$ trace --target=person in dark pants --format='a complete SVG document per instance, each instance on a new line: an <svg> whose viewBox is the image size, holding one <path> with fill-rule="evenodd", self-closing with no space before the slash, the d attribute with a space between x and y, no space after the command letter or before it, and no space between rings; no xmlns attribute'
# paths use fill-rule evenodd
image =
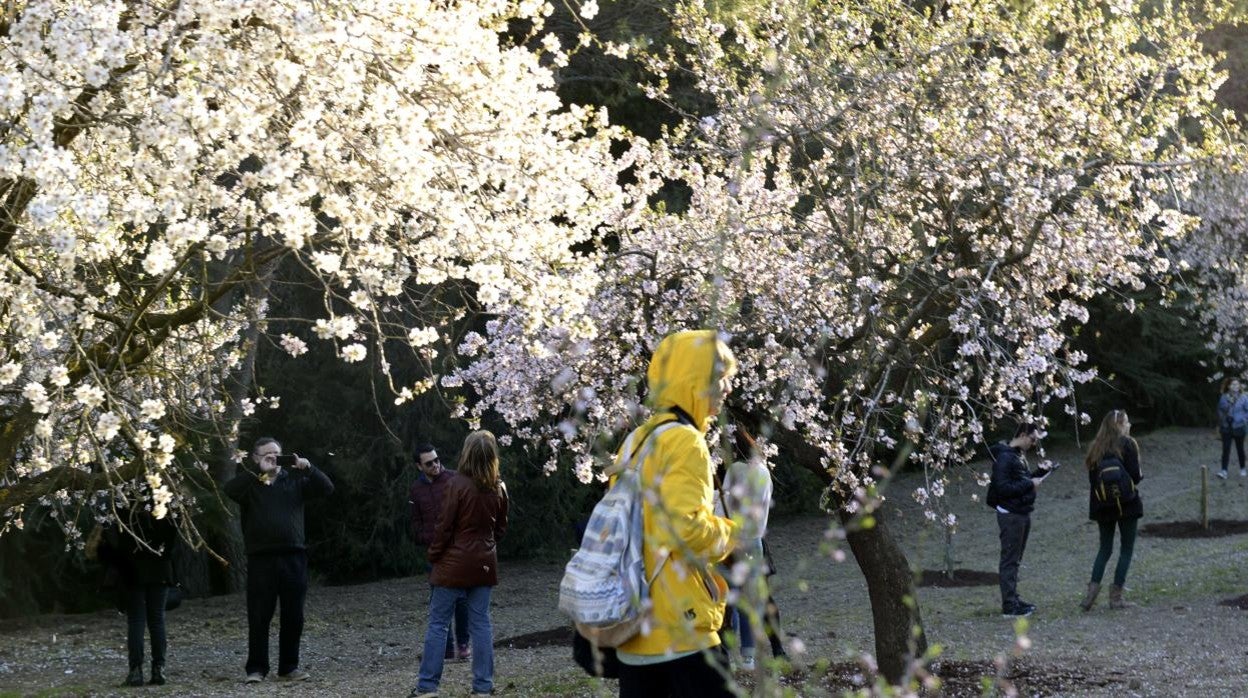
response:
<svg viewBox="0 0 1248 698"><path fill-rule="evenodd" d="M1138 444L1130 435L1131 424L1125 411L1116 409L1107 413L1085 459L1090 487L1089 502L1089 519L1097 522L1099 530L1099 544L1086 594L1080 605L1084 612L1090 611L1099 593L1104 573L1113 549L1115 529L1120 533L1120 550L1109 598L1111 609L1123 609L1134 605L1124 600L1123 595L1126 577L1132 560L1138 522L1143 515L1142 501L1135 487L1142 479ZM1106 483L1113 481L1104 473L1106 468L1121 467L1130 478L1131 484L1126 487L1118 488ZM1096 496L1098 487L1106 489L1130 490L1103 497Z"/></svg>
<svg viewBox="0 0 1248 698"><path fill-rule="evenodd" d="M1023 617L1031 615L1035 609L1034 605L1022 601L1017 591L1018 571L1030 532L1030 515L1034 507L1037 491L1047 471L1030 472L1023 453L1037 446L1041 434L1036 424L1020 424L1010 442L999 442L990 448L994 462L989 491L989 504L995 504L1001 547L999 566L999 582L1003 615L1007 617Z"/></svg>
<svg viewBox="0 0 1248 698"><path fill-rule="evenodd" d="M102 533L97 552L99 561L114 568L119 584L119 607L124 609L127 619L128 674L124 684L131 686L143 686L144 634L145 626L150 638L152 662L150 680L151 685L164 685L167 643L165 612L169 587L175 584L171 556L177 537L177 528L168 515L158 520L140 503L117 512L118 520L111 522Z"/></svg>
<svg viewBox="0 0 1248 698"><path fill-rule="evenodd" d="M266 437L257 440L251 458L259 466L260 474L241 473L224 485L226 494L239 504L248 563L247 604L249 635L246 682L261 682L269 672L269 629L275 609L280 605L278 678L284 680L304 680L310 675L299 667L299 651L304 621L304 604L307 587L307 561L304 525L304 502L309 498L329 496L335 488L328 477L302 457L293 456L289 471L278 462L283 448L274 438Z"/></svg>
<svg viewBox="0 0 1248 698"><path fill-rule="evenodd" d="M1248 476L1248 471L1245 467L1245 450L1244 445L1245 435L1248 431L1248 395L1243 394L1241 381L1237 378L1228 377L1223 380L1222 391L1218 404L1219 433L1222 441L1221 466L1217 476L1223 479L1227 478L1231 446L1234 442L1241 477Z"/></svg>
<svg viewBox="0 0 1248 698"><path fill-rule="evenodd" d="M427 549L433 541L447 486L454 476L456 471L444 468L436 449L428 443L416 447L419 473L417 480L410 486L409 501L412 539L419 545ZM471 640L468 616L468 605L465 598L460 598L455 601L454 614L454 633L448 633L444 659L456 661L466 661L471 659Z"/></svg>

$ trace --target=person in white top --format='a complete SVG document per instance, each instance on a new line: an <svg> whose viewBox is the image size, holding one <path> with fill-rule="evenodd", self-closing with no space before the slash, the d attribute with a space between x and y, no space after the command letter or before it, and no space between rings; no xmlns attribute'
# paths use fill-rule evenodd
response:
<svg viewBox="0 0 1248 698"><path fill-rule="evenodd" d="M766 587L765 578L773 573L770 557L766 555L763 539L766 534L773 493L773 484L770 469L755 444L754 440L743 427L737 425L735 436L738 459L725 469L718 508L741 523L741 548L735 553L729 581L738 598L727 617L740 640L741 668L751 670L755 667L755 629L750 619L763 619L774 656L782 658L785 654L779 633L778 610Z"/></svg>

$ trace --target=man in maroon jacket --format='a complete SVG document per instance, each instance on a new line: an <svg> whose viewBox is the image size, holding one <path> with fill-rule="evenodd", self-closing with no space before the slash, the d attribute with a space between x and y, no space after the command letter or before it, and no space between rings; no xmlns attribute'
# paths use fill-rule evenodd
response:
<svg viewBox="0 0 1248 698"><path fill-rule="evenodd" d="M417 464L420 472L416 481L412 484L409 496L411 519L411 535L418 545L427 548L432 543L441 510L447 484L455 472L444 468L434 447L425 442L417 447ZM448 633L445 658L458 661L465 661L471 658L471 648L466 599L459 599L456 604L454 612L454 633Z"/></svg>

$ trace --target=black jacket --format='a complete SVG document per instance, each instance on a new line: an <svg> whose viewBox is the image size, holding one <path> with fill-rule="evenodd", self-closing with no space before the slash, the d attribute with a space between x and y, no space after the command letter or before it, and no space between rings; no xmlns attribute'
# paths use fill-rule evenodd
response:
<svg viewBox="0 0 1248 698"><path fill-rule="evenodd" d="M306 499L330 495L335 487L328 477L313 465L305 470L283 468L272 484L266 484L250 472L241 473L224 485L225 493L240 505L243 535L247 554L298 552L306 549L304 526L304 503Z"/></svg>
<svg viewBox="0 0 1248 698"><path fill-rule="evenodd" d="M1098 470L1094 468L1088 471L1088 476L1090 488L1089 495L1089 519L1095 521L1113 521L1142 518L1143 514L1142 498L1138 493L1133 500L1122 503L1122 515L1119 516L1116 507L1099 506L1093 495L1092 491L1098 484ZM1123 437L1119 444L1120 458L1126 471L1134 483L1138 486L1142 478L1140 467L1138 446L1133 438Z"/></svg>
<svg viewBox="0 0 1248 698"><path fill-rule="evenodd" d="M173 549L177 542L177 532L176 525L169 516L158 520L144 509L120 514L124 519L125 530L116 522L110 523L103 533L99 549L100 561L115 568L118 580L124 588L165 585L172 586L175 582L172 558Z"/></svg>
<svg viewBox="0 0 1248 698"><path fill-rule="evenodd" d="M1040 476L1040 471L1029 472L1021 451L1003 442L999 442L989 447L994 461L990 484L991 496L995 498L996 505L1015 514L1029 514L1033 510L1036 497L1036 489L1030 478Z"/></svg>

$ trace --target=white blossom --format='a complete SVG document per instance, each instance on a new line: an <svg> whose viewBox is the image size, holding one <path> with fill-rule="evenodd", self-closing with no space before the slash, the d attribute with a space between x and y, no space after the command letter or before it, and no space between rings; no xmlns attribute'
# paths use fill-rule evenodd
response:
<svg viewBox="0 0 1248 698"><path fill-rule="evenodd" d="M280 340L280 344L283 350L293 357L297 357L307 352L307 345L302 339L290 334L282 334Z"/></svg>
<svg viewBox="0 0 1248 698"><path fill-rule="evenodd" d="M344 361L351 363L359 362L365 358L367 354L366 348L362 344L354 343L343 347L341 351L341 355Z"/></svg>
<svg viewBox="0 0 1248 698"><path fill-rule="evenodd" d="M144 420L153 421L158 420L165 415L166 411L165 405L162 400L149 398L142 401L140 408L140 412Z"/></svg>

